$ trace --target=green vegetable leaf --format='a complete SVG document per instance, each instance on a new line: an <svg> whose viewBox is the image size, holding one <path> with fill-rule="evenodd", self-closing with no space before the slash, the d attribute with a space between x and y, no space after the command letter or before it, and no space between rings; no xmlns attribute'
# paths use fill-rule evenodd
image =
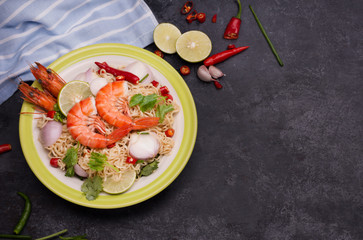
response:
<svg viewBox="0 0 363 240"><path fill-rule="evenodd" d="M137 160L135 164L139 164L144 162L144 160Z"/></svg>
<svg viewBox="0 0 363 240"><path fill-rule="evenodd" d="M104 154L93 152L91 154L90 160L88 164L89 168L96 171L102 171L106 165L112 168L116 171L119 172L119 170L115 167L106 161L108 160L106 155Z"/></svg>
<svg viewBox="0 0 363 240"><path fill-rule="evenodd" d="M144 98L145 97L141 94L135 94L130 100L129 106L132 107L133 107L141 103L142 103L142 102Z"/></svg>
<svg viewBox="0 0 363 240"><path fill-rule="evenodd" d="M142 168L140 173L140 177L144 176L148 176L154 172L158 167L158 163L160 162L157 161L155 161L151 163Z"/></svg>
<svg viewBox="0 0 363 240"><path fill-rule="evenodd" d="M101 171L103 170L105 165L107 161L107 156L104 154L93 152L91 154L90 160L88 164L89 168L96 171Z"/></svg>
<svg viewBox="0 0 363 240"><path fill-rule="evenodd" d="M158 97L160 97L156 94L149 94L151 95L144 96L143 101L139 104L140 106L140 110L143 112L150 110L154 107L158 100Z"/></svg>
<svg viewBox="0 0 363 240"><path fill-rule="evenodd" d="M65 117L60 110L59 106L57 105L59 104L55 104L53 108L56 112L54 116L54 120L59 122L64 123L62 122L66 119L66 115Z"/></svg>
<svg viewBox="0 0 363 240"><path fill-rule="evenodd" d="M87 240L87 236L85 235L77 235L79 236L69 237L65 237L59 236L60 239L65 240Z"/></svg>
<svg viewBox="0 0 363 240"><path fill-rule="evenodd" d="M175 110L174 109L172 105L168 105L162 104L163 105L158 105L157 108L156 113L156 117L159 117L159 121L161 124L164 120L165 116L168 112Z"/></svg>
<svg viewBox="0 0 363 240"><path fill-rule="evenodd" d="M72 147L68 149L65 156L62 160L66 165L67 170L65 176L72 177L74 176L74 165L77 164L78 160L78 156L77 154L78 150L78 146L77 148Z"/></svg>
<svg viewBox="0 0 363 240"><path fill-rule="evenodd" d="M87 200L91 201L96 199L97 198L99 194L103 189L102 183L103 183L102 179L100 176L96 175L95 177L86 179L82 185L81 187L81 191L85 194Z"/></svg>

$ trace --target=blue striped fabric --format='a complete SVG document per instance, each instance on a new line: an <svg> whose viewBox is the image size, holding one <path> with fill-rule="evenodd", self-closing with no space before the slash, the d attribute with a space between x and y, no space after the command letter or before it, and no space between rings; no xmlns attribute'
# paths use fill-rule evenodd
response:
<svg viewBox="0 0 363 240"><path fill-rule="evenodd" d="M153 30L158 23L148 6L143 0L57 0L53 1L39 0L0 0L0 105L16 91L18 81L16 77L20 77L24 80L35 80L29 70L29 64L36 61L46 66L56 59L72 50L89 45L99 43L120 43L133 45L143 48L153 42L152 34Z"/></svg>

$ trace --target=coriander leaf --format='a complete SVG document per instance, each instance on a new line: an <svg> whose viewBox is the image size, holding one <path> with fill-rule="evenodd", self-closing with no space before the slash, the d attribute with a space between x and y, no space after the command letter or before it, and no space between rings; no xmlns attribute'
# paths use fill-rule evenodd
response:
<svg viewBox="0 0 363 240"><path fill-rule="evenodd" d="M144 162L144 160L137 160L135 164L139 164Z"/></svg>
<svg viewBox="0 0 363 240"><path fill-rule="evenodd" d="M77 156L78 148L76 148L72 147L68 149L65 156L62 160L66 165L67 170L65 176L71 177L74 176L74 169L73 169L75 164L77 164L78 160L78 154Z"/></svg>
<svg viewBox="0 0 363 240"><path fill-rule="evenodd" d="M69 237L65 237L59 236L60 239L65 240L87 240L86 235L77 235L79 236Z"/></svg>
<svg viewBox="0 0 363 240"><path fill-rule="evenodd" d="M149 94L151 95L144 96L143 100L140 104L140 110L143 112L150 110L154 107L157 102L159 96L156 94Z"/></svg>
<svg viewBox="0 0 363 240"><path fill-rule="evenodd" d="M154 172L158 167L158 163L160 162L157 161L155 161L151 163L142 168L140 173L140 177L144 176L148 176Z"/></svg>
<svg viewBox="0 0 363 240"><path fill-rule="evenodd" d="M90 160L88 164L89 168L96 171L101 171L103 170L105 165L107 161L107 156L104 154L93 152L91 154Z"/></svg>
<svg viewBox="0 0 363 240"><path fill-rule="evenodd" d="M129 107L133 107L139 104L143 101L144 97L142 94L135 94L130 100Z"/></svg>
<svg viewBox="0 0 363 240"><path fill-rule="evenodd" d="M108 160L106 155L104 154L93 152L91 154L90 160L88 164L89 168L96 171L102 171L106 165L112 168L117 172L119 172L119 170L115 167L106 161Z"/></svg>
<svg viewBox="0 0 363 240"><path fill-rule="evenodd" d="M81 187L81 191L85 194L87 200L91 201L96 199L97 198L99 194L103 189L102 182L103 184L102 178L97 175L95 177L86 179L82 185Z"/></svg>
<svg viewBox="0 0 363 240"><path fill-rule="evenodd" d="M53 108L56 112L54 116L54 120L59 122L64 123L62 122L66 119L66 115L65 117L60 110L59 106L57 105L59 104L55 104Z"/></svg>
<svg viewBox="0 0 363 240"><path fill-rule="evenodd" d="M156 111L156 117L159 117L159 121L161 124L164 120L165 116L168 112L175 110L174 109L172 105L168 105L162 104L163 105L158 105Z"/></svg>

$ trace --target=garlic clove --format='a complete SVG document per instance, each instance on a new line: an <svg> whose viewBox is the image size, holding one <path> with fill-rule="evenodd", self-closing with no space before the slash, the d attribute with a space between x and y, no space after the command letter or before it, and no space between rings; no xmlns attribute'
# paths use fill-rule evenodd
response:
<svg viewBox="0 0 363 240"><path fill-rule="evenodd" d="M209 72L206 66L205 65L201 65L198 69L197 72L197 76L198 76L200 80L207 82L209 82L213 81L212 77Z"/></svg>
<svg viewBox="0 0 363 240"><path fill-rule="evenodd" d="M209 67L209 72L212 77L216 79L222 77L226 75L221 71L221 70L216 67L212 65L210 66Z"/></svg>

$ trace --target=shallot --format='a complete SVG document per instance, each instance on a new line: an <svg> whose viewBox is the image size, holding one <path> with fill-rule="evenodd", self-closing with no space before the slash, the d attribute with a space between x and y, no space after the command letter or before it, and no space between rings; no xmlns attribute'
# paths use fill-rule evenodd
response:
<svg viewBox="0 0 363 240"><path fill-rule="evenodd" d="M93 79L90 83L90 89L93 95L96 96L99 90L101 89L108 84L108 81L104 78L97 78Z"/></svg>
<svg viewBox="0 0 363 240"><path fill-rule="evenodd" d="M95 73L94 73L92 68L90 68L85 72L83 72L77 75L74 79L75 80L84 81L90 83L93 79L98 77L99 76Z"/></svg>
<svg viewBox="0 0 363 240"><path fill-rule="evenodd" d="M141 80L143 79L142 83L148 83L152 81L153 79L153 75L149 67L145 64L139 61L135 61L126 66L124 70L134 74L135 75Z"/></svg>
<svg viewBox="0 0 363 240"><path fill-rule="evenodd" d="M130 156L136 159L145 160L154 158L157 154L159 152L160 146L159 140L157 138L153 133L134 133L130 135L129 152Z"/></svg>
<svg viewBox="0 0 363 240"><path fill-rule="evenodd" d="M88 177L88 173L82 168L77 164L74 165L74 170L77 175L81 177L87 178Z"/></svg>
<svg viewBox="0 0 363 240"><path fill-rule="evenodd" d="M55 121L49 121L40 131L39 139L43 146L46 147L47 147L54 144L60 136L63 128L62 123Z"/></svg>
<svg viewBox="0 0 363 240"><path fill-rule="evenodd" d="M208 70L206 66L204 65L202 65L198 68L197 73L198 77L203 81L208 82L214 81L214 80Z"/></svg>

